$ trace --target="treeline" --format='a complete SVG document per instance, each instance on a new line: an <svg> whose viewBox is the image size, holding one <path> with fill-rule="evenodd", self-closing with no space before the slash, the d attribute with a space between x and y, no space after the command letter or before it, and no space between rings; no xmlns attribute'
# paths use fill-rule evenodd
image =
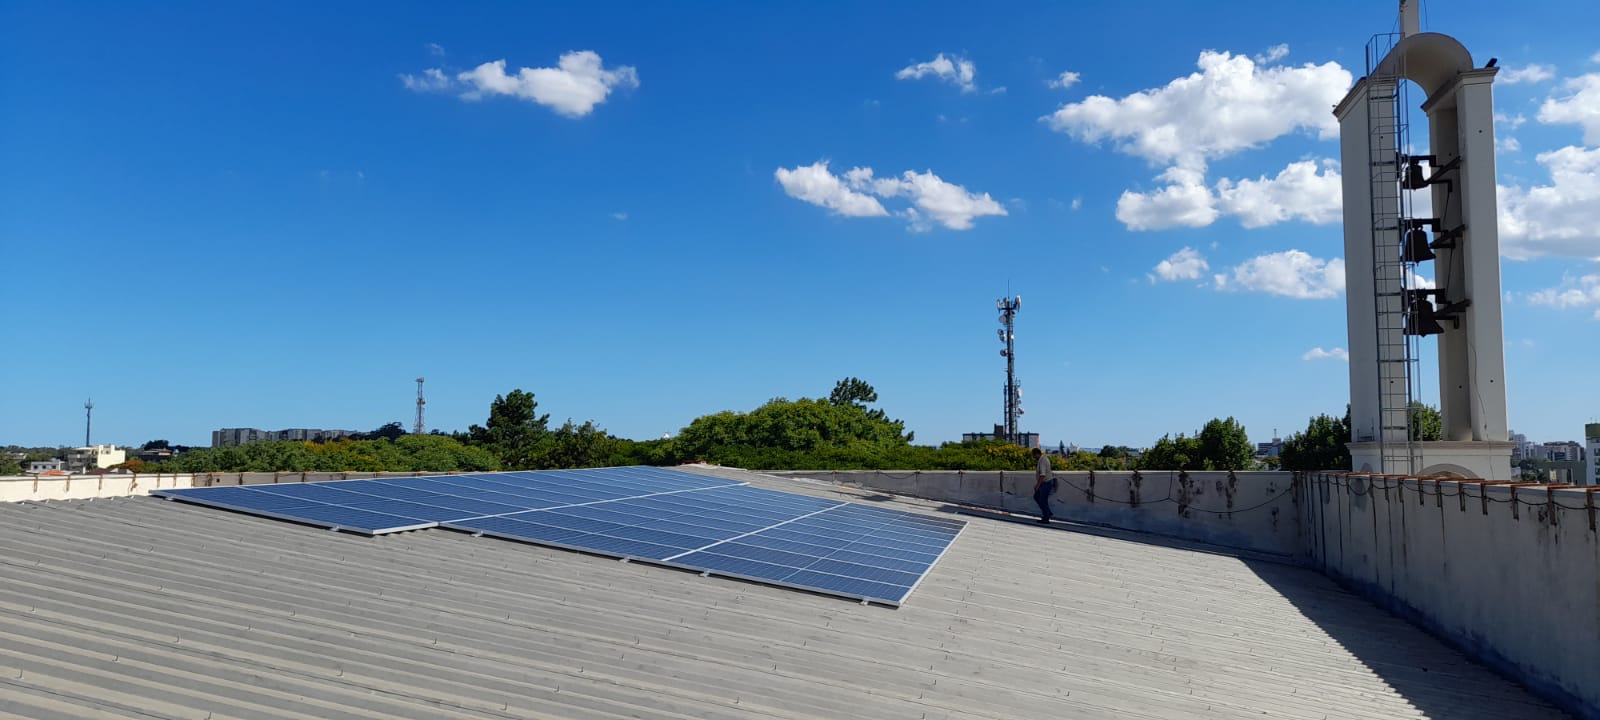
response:
<svg viewBox="0 0 1600 720"><path fill-rule="evenodd" d="M410 435L396 422L350 439L325 442L264 442L229 447L191 450L157 465L130 461L124 468L141 472L196 472L477 471L572 468L629 465L674 465L696 461L759 470L898 469L1025 470L1034 466L1029 449L996 440L918 446L901 421L872 406L879 398L873 386L853 377L839 381L827 398L776 398L748 412L725 411L696 418L674 438L640 441L613 436L590 422L566 422L552 429L548 413L539 413L535 394L519 389L493 399L485 423L451 434ZM1079 452L1051 459L1058 470L1162 469L1246 470L1253 466L1252 449L1242 426L1230 418L1210 421L1196 437L1165 436L1141 456L1128 447L1106 447L1100 453Z"/></svg>

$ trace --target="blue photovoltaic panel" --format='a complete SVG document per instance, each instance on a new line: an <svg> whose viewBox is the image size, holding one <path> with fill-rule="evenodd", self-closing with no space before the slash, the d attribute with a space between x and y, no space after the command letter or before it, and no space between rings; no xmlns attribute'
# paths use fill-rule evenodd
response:
<svg viewBox="0 0 1600 720"><path fill-rule="evenodd" d="M534 509L549 509L611 503L624 499L690 492L740 485L734 481L657 468L628 467L585 470L497 473L198 488L154 491L157 496L366 534L377 534L434 527L438 523L518 513Z"/></svg>
<svg viewBox="0 0 1600 720"><path fill-rule="evenodd" d="M900 605L964 527L966 522L739 485L671 495L641 497L573 508L540 509L504 516L442 523L446 527L494 536L645 561L893 605Z"/></svg>
<svg viewBox="0 0 1600 720"><path fill-rule="evenodd" d="M683 568L894 605L900 605L964 528L965 522L861 504L755 488L734 481L657 468L630 467L583 470L495 473L204 488L155 491L157 496L372 535L437 526Z"/></svg>

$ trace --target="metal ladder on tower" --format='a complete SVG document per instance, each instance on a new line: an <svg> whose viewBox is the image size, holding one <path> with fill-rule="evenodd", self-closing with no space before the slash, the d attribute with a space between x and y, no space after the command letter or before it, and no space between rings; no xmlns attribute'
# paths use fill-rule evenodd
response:
<svg viewBox="0 0 1600 720"><path fill-rule="evenodd" d="M1410 420L1416 357L1414 345L1406 334L1407 290L1415 271L1402 257L1401 244L1409 219L1409 198L1402 190L1400 180L1406 169L1406 153L1409 136L1407 122L1407 87L1402 66L1380 64L1398 38L1392 35L1379 35L1368 44L1368 92L1366 101L1370 139L1369 177L1373 260L1373 282L1379 398L1377 440L1382 465L1376 471L1386 474L1414 474L1416 467Z"/></svg>

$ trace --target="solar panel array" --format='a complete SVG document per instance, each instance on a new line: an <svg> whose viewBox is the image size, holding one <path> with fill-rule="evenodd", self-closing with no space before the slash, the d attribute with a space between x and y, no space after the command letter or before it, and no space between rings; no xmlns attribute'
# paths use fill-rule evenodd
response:
<svg viewBox="0 0 1600 720"><path fill-rule="evenodd" d="M371 535L439 526L479 534L683 568L899 606L964 528L964 521L751 487L745 483L656 468L607 468L595 470L523 472L164 490L158 496Z"/></svg>
<svg viewBox="0 0 1600 720"><path fill-rule="evenodd" d="M371 535L436 527L439 523L539 509L582 505L662 493L672 493L743 484L735 481L661 469L640 467L587 470L502 473L213 487L154 491L154 495L271 517Z"/></svg>

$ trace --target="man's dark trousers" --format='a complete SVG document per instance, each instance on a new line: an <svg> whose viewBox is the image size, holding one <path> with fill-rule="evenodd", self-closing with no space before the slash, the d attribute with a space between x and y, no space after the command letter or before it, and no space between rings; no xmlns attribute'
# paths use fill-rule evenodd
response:
<svg viewBox="0 0 1600 720"><path fill-rule="evenodd" d="M1034 493L1033 498L1040 508L1040 517L1045 520L1050 520L1053 516L1049 506L1049 500L1056 488L1056 480L1052 479L1039 484L1038 488Z"/></svg>

